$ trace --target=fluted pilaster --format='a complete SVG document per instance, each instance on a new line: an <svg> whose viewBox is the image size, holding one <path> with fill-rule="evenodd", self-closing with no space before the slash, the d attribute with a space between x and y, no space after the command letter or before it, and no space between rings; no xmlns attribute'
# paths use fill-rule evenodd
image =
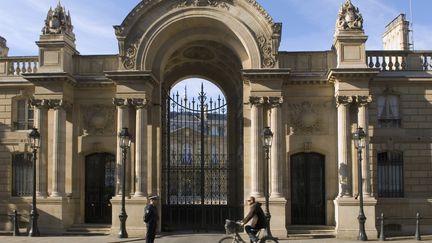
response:
<svg viewBox="0 0 432 243"><path fill-rule="evenodd" d="M135 107L136 111L136 121L135 158L135 190L134 197L143 197L147 195L147 132L147 123L148 125L147 109L148 99L132 99L131 104Z"/></svg>
<svg viewBox="0 0 432 243"><path fill-rule="evenodd" d="M113 98L113 103L117 108L117 135L119 134L121 132L122 128L128 126L128 106L129 104L127 99L119 98ZM116 164L117 162L116 171L116 195L121 195L121 173L123 160L122 159L122 151L120 147L120 138L117 136L117 143L116 150L117 150L116 155Z"/></svg>
<svg viewBox="0 0 432 243"><path fill-rule="evenodd" d="M34 108L35 113L34 116L34 127L38 128L41 136L40 146L38 152L38 158L36 166L36 195L39 197L45 197L49 194L47 193L48 185L47 162L48 146L48 115L49 101L45 99L35 99L31 101L31 104Z"/></svg>
<svg viewBox="0 0 432 243"><path fill-rule="evenodd" d="M49 101L49 106L53 111L53 126L52 133L53 131L52 152L52 170L51 197L60 197L64 195L65 191L65 166L66 126L66 109L69 104L65 101L60 99L53 99Z"/></svg>
<svg viewBox="0 0 432 243"><path fill-rule="evenodd" d="M363 179L362 177L363 187L363 194L366 196L371 196L370 172L369 168L370 164L369 153L369 135L368 130L369 124L368 119L368 105L373 101L371 96L357 96L358 112L358 126L363 128L366 133L365 143L365 147L362 152L362 171Z"/></svg>
<svg viewBox="0 0 432 243"><path fill-rule="evenodd" d="M350 122L349 117L349 106L353 101L351 96L338 96L336 97L338 116L338 161L339 183L339 197L352 197L352 179L350 171L350 167L348 149L349 133L348 131Z"/></svg>
<svg viewBox="0 0 432 243"><path fill-rule="evenodd" d="M271 181L270 194L272 198L278 198L283 197L283 163L283 159L282 155L283 151L283 136L282 115L282 111L281 107L283 103L283 97L269 97L269 102L271 109L271 129L273 132L273 143L271 149L271 160L270 164L271 170Z"/></svg>
<svg viewBox="0 0 432 243"><path fill-rule="evenodd" d="M250 145L251 157L251 195L257 197L263 197L264 181L264 177L263 150L261 136L262 131L263 127L263 111L264 97L250 97L251 111L251 141Z"/></svg>

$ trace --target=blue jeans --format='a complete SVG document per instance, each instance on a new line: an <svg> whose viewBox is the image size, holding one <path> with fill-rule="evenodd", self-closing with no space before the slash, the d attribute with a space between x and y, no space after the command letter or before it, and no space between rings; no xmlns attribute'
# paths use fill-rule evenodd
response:
<svg viewBox="0 0 432 243"><path fill-rule="evenodd" d="M258 234L259 229L256 229L250 226L250 225L246 225L248 226L245 226L245 230L249 237L251 242L257 242L258 240L256 236L257 232Z"/></svg>

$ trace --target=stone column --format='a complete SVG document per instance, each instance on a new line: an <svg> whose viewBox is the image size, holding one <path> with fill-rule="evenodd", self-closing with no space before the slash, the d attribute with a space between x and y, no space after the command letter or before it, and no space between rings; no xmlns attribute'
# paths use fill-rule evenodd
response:
<svg viewBox="0 0 432 243"><path fill-rule="evenodd" d="M358 110L358 126L363 128L366 134L365 143L365 147L362 152L362 171L363 179L362 177L363 185L363 194L366 196L371 196L370 172L369 167L369 135L368 128L369 124L368 119L368 104L372 102L372 96L357 96Z"/></svg>
<svg viewBox="0 0 432 243"><path fill-rule="evenodd" d="M65 185L65 151L66 113L65 108L66 104L64 100L58 99L54 99L49 101L50 108L54 109L53 110L53 127L52 134L53 132L52 149L52 172L51 197L60 197L64 195Z"/></svg>
<svg viewBox="0 0 432 243"><path fill-rule="evenodd" d="M116 162L116 195L121 195L121 173L123 160L122 159L122 150L120 147L120 139L117 135L121 132L122 128L126 126L128 122L128 115L129 115L127 111L128 105L128 101L127 99L119 98L113 98L113 103L117 108L117 131Z"/></svg>
<svg viewBox="0 0 432 243"><path fill-rule="evenodd" d="M264 195L263 191L264 181L264 174L263 155L262 140L261 136L263 128L263 111L264 97L250 97L251 109L251 149L250 147L251 155L251 176L251 195L255 197L263 197Z"/></svg>
<svg viewBox="0 0 432 243"><path fill-rule="evenodd" d="M270 97L269 101L271 108L271 129L273 132L273 143L271 149L271 160L270 164L271 170L271 179L270 194L272 198L278 198L283 197L283 162L283 136L282 115L282 111L281 107L283 102L283 97Z"/></svg>
<svg viewBox="0 0 432 243"><path fill-rule="evenodd" d="M36 99L31 101L32 107L33 105L35 110L34 123L34 127L38 128L41 136L40 146L38 151L38 155L36 175L36 195L39 197L45 197L48 195L47 191L48 187L47 174L47 165L48 143L48 100L40 99Z"/></svg>
<svg viewBox="0 0 432 243"><path fill-rule="evenodd" d="M136 117L135 154L135 190L134 197L143 197L147 196L147 133L147 123L148 125L147 108L148 100L144 99L133 99L132 104L136 109Z"/></svg>
<svg viewBox="0 0 432 243"><path fill-rule="evenodd" d="M339 197L352 197L352 185L349 166L348 142L350 133L348 131L350 122L349 121L349 104L352 103L352 96L337 96L336 98L338 113L338 161L339 183Z"/></svg>

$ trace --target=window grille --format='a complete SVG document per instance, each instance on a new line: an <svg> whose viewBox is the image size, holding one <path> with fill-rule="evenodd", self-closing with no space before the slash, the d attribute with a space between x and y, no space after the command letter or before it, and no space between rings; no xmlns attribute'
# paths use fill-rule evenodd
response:
<svg viewBox="0 0 432 243"><path fill-rule="evenodd" d="M17 196L21 197L26 196L32 196L33 176L33 168L32 155L28 153L19 153L13 155L12 160L13 181L12 186L12 196Z"/></svg>
<svg viewBox="0 0 432 243"><path fill-rule="evenodd" d="M403 153L395 151L389 151L385 152L378 153L378 197L394 198L403 197L404 195L404 188L403 159Z"/></svg>

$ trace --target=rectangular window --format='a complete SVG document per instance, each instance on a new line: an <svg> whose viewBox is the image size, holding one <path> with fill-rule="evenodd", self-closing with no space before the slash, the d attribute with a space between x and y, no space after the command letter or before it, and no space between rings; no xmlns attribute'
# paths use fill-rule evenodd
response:
<svg viewBox="0 0 432 243"><path fill-rule="evenodd" d="M386 198L397 198L404 197L404 185L403 162L403 153L395 151L378 153L378 196Z"/></svg>
<svg viewBox="0 0 432 243"><path fill-rule="evenodd" d="M401 121L399 111L399 97L395 95L382 95L384 96L379 96L377 101L378 109L378 126L381 128L399 128L401 125Z"/></svg>
<svg viewBox="0 0 432 243"><path fill-rule="evenodd" d="M30 105L29 100L25 99L21 99L16 101L16 120L14 123L15 130L28 130L32 128L33 127L34 115L33 107Z"/></svg>
<svg viewBox="0 0 432 243"><path fill-rule="evenodd" d="M29 153L19 153L13 155L12 160L12 171L13 175L12 190L12 196L32 196L33 176L33 168L32 155Z"/></svg>

